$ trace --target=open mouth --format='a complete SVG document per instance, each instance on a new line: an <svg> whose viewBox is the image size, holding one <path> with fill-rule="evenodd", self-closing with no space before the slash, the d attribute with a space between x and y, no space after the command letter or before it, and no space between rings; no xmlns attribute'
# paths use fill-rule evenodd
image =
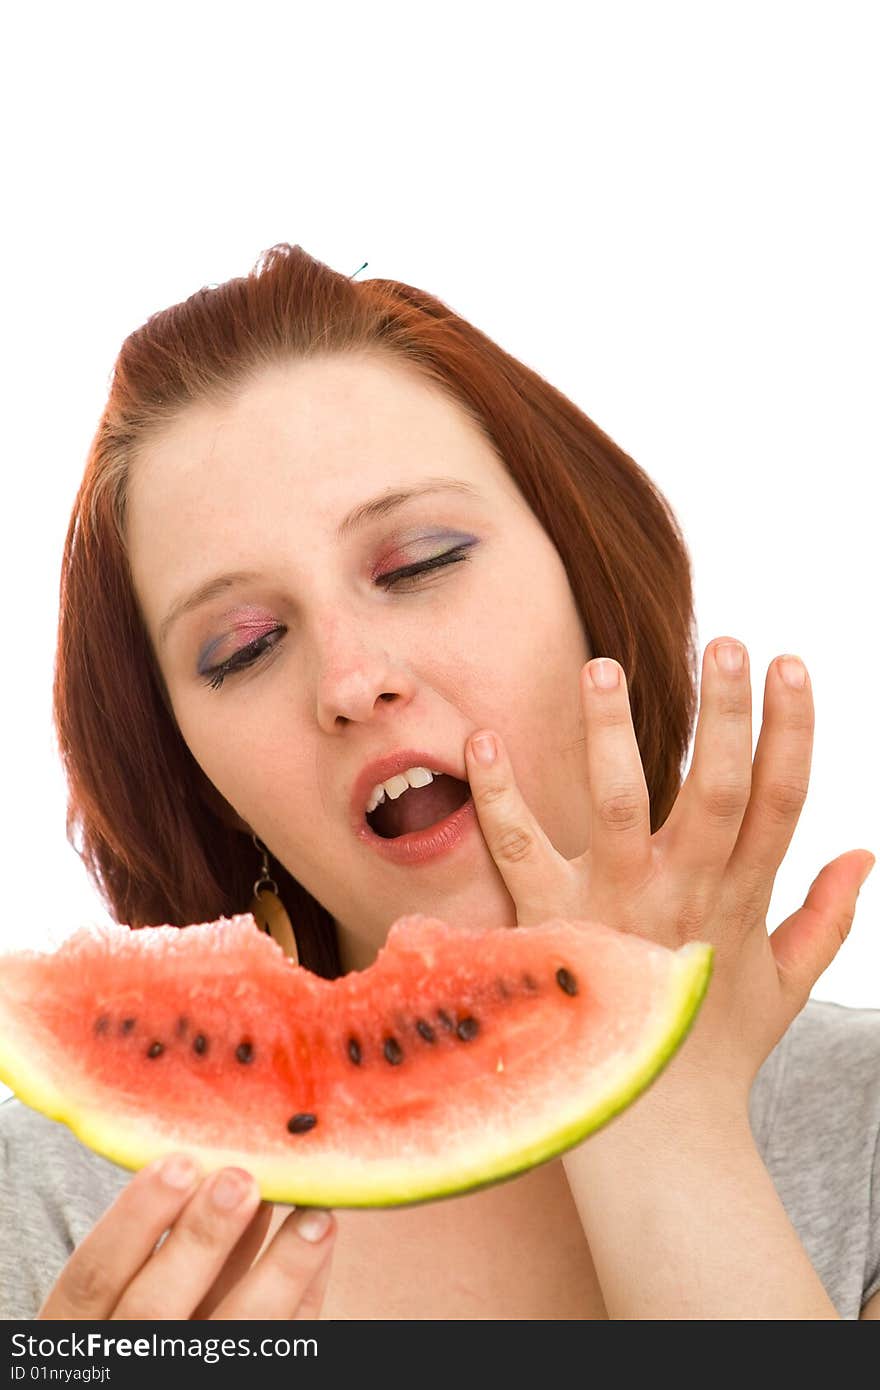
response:
<svg viewBox="0 0 880 1390"><path fill-rule="evenodd" d="M394 839L406 834L425 830L443 821L467 802L471 796L469 784L447 774L437 774L429 785L422 787L411 787L395 799L388 798L365 817L367 822L376 835L384 839Z"/></svg>

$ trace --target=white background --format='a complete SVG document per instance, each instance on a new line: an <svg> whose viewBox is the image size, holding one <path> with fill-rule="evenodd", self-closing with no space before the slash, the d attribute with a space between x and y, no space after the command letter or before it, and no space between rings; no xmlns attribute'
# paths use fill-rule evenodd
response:
<svg viewBox="0 0 880 1390"><path fill-rule="evenodd" d="M346 5L48 4L7 14L1 92L7 210L2 236L4 355L2 562L3 912L0 947L59 940L82 922L107 918L64 834L65 794L50 721L59 564L66 525L121 340L150 314L210 283L247 273L264 247L290 240L343 273L396 278L429 289L570 396L656 480L682 523L693 560L701 648L721 633L743 638L751 654L756 744L767 664L782 651L801 654L812 676L817 719L810 795L774 888L770 927L799 907L820 867L851 847L880 852L877 728L878 269L878 8L872 3L546 3ZM880 871L864 887L851 937L812 993L847 1005L880 1007Z"/></svg>

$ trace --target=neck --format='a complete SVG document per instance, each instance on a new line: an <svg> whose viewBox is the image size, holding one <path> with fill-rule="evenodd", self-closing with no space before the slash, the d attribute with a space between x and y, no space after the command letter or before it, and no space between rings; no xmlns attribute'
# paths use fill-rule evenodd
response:
<svg viewBox="0 0 880 1390"><path fill-rule="evenodd" d="M366 970L375 961L379 947L334 919L334 925L336 930L340 957L343 973Z"/></svg>

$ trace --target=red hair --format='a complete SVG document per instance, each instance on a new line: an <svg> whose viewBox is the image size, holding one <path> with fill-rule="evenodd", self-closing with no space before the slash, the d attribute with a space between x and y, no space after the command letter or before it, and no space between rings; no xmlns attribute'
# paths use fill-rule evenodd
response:
<svg viewBox="0 0 880 1390"><path fill-rule="evenodd" d="M663 823L676 799L696 713L697 659L689 557L673 512L646 474L570 400L432 295L389 279L354 282L295 247L280 243L261 256L250 274L205 289L154 315L123 342L71 517L63 554L53 716L69 790L67 834L114 919L132 925L195 923L246 910L260 863L251 838L224 821L222 807L179 733L134 593L125 543L126 490L131 461L186 405L229 402L267 366L310 356L369 351L409 363L475 421L508 470L561 556L593 655L613 656L626 670L634 725L650 796L652 833ZM329 979L342 972L332 917L280 864L271 869L290 914L304 965Z"/></svg>

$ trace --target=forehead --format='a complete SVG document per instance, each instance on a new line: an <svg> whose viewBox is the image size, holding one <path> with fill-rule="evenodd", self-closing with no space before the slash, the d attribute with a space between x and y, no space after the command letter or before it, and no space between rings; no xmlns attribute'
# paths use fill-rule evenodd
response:
<svg viewBox="0 0 880 1390"><path fill-rule="evenodd" d="M259 557L297 554L297 541L308 547L332 545L339 520L362 501L390 488L404 489L439 475L452 476L476 487L492 509L524 505L515 482L478 425L459 406L407 364L354 354L299 361L266 369L226 405L197 404L184 410L134 461L129 482L126 524L128 549L136 588L150 616L181 587L199 582L207 571L233 567L232 555L259 564Z"/></svg>
<svg viewBox="0 0 880 1390"><path fill-rule="evenodd" d="M481 429L460 406L408 364L364 353L311 359L269 367L243 389L235 401L224 405L197 404L189 407L143 450L133 466L129 494L133 510L159 499L168 511L208 488L218 500L258 486L298 485L303 504L320 509L324 492L335 507L341 490L350 485L352 499L370 484L405 483L430 472L454 472L477 483L490 478L504 488L507 473Z"/></svg>

